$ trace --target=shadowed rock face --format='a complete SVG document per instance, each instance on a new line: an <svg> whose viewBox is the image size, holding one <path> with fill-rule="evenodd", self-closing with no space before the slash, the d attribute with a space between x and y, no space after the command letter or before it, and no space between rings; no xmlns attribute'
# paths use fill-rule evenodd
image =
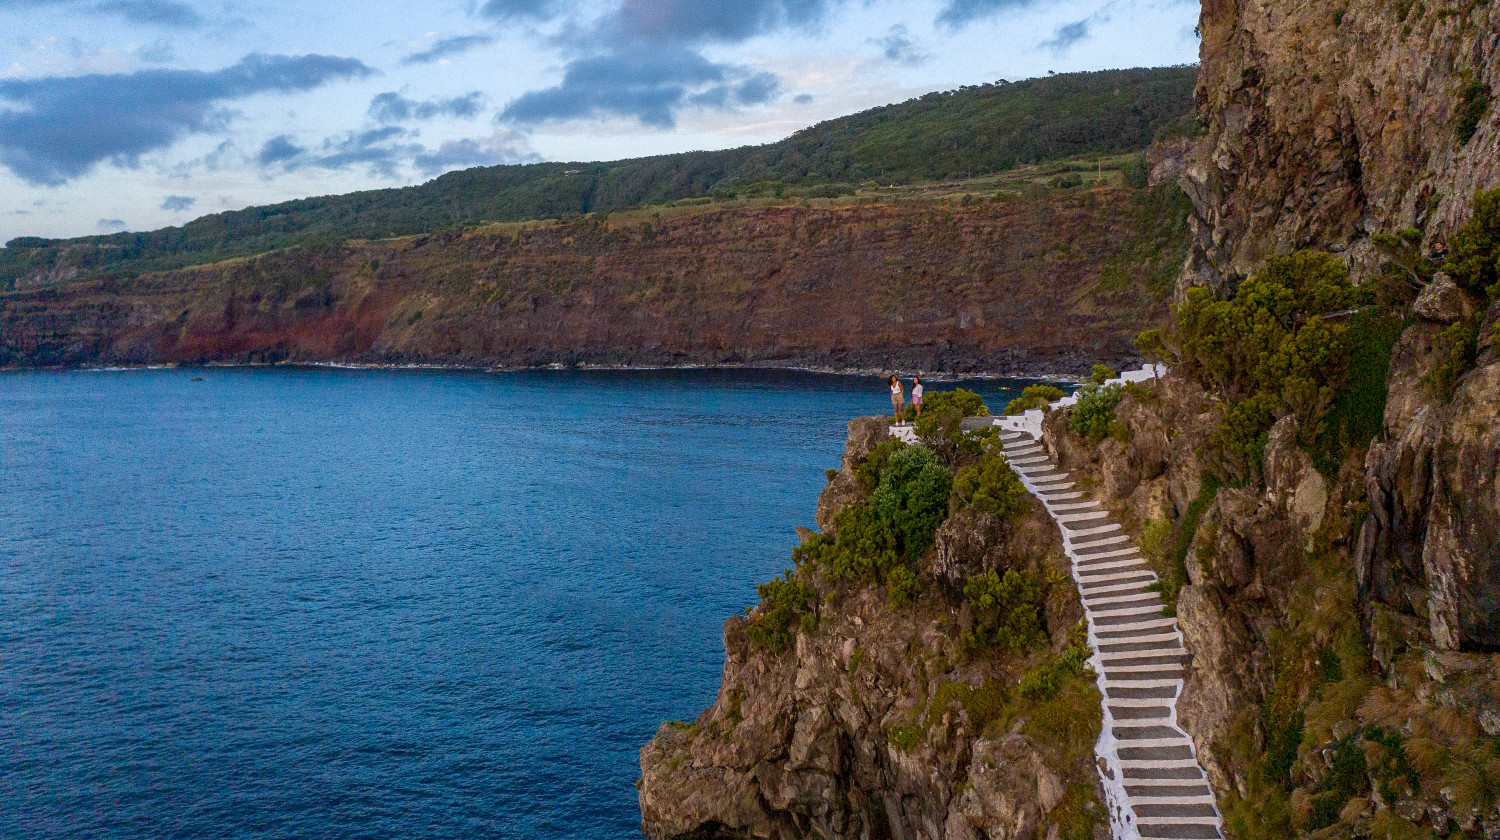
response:
<svg viewBox="0 0 1500 840"><path fill-rule="evenodd" d="M1004 372L1085 370L1094 360L1132 357L1130 341L1164 304L1129 281L1096 291L1105 264L1137 231L1126 208L1131 191L1107 189L958 207L928 201L844 207L790 207L676 212L652 221L569 223L287 251L249 260L121 280L94 280L0 296L0 365L238 361L329 361L497 365L733 363Z"/></svg>
<svg viewBox="0 0 1500 840"><path fill-rule="evenodd" d="M1468 216L1475 190L1500 185L1500 130L1492 109L1465 143L1455 130L1466 84L1473 79L1500 93L1500 7L1485 2L1349 3L1344 0L1204 0L1200 27L1202 68L1195 99L1207 129L1186 169L1182 183L1196 204L1196 239L1184 279L1188 284L1222 287L1252 273L1270 255L1308 246L1348 253L1358 275L1379 265L1368 235L1421 226L1431 239L1451 231Z"/></svg>

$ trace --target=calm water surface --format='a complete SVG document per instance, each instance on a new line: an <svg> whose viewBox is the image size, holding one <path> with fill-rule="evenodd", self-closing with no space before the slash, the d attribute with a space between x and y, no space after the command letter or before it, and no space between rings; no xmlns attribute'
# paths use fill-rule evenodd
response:
<svg viewBox="0 0 1500 840"><path fill-rule="evenodd" d="M837 466L848 418L889 409L882 381L776 372L548 373L507 374L218 369L212 370L0 374L0 838L501 838L613 840L638 837L637 752L664 719L693 719L714 697L722 664L721 622L754 601L754 586L786 567L797 523L811 525L824 468ZM996 408L1022 383L970 383Z"/></svg>

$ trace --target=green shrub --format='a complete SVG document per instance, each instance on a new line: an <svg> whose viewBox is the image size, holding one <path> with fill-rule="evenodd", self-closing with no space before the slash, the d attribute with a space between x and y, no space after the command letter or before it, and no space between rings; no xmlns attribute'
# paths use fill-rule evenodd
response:
<svg viewBox="0 0 1500 840"><path fill-rule="evenodd" d="M1091 652L1088 646L1086 625L1080 624L1070 633L1068 646L1059 654L1050 655L1025 673L1020 683L1020 692L1023 697L1034 702L1045 701L1055 696L1068 679L1084 672Z"/></svg>
<svg viewBox="0 0 1500 840"><path fill-rule="evenodd" d="M1022 414L1028 410L1045 409L1053 402L1063 399L1065 395L1063 391L1051 385L1039 384L1025 387L1021 396L1010 401L1005 410L1005 414L1012 416Z"/></svg>
<svg viewBox="0 0 1500 840"><path fill-rule="evenodd" d="M855 474L861 488L867 492L873 491L878 485L882 475L894 454L902 450L906 445L902 440L891 438L879 444L856 466Z"/></svg>
<svg viewBox="0 0 1500 840"><path fill-rule="evenodd" d="M1090 383L1096 386L1103 386L1107 381L1116 377L1118 373L1107 366L1102 364L1093 365L1090 377Z"/></svg>
<svg viewBox="0 0 1500 840"><path fill-rule="evenodd" d="M920 593L920 585L916 574L907 566L903 564L894 566L888 573L886 579L889 606L893 609L897 609L915 602Z"/></svg>
<svg viewBox="0 0 1500 840"><path fill-rule="evenodd" d="M1044 588L1034 573L1007 569L1003 575L992 570L986 573L970 577L964 586L964 595L974 609L976 620L975 628L965 639L971 647L991 647L1010 650L1024 650L1038 643L1043 637L1041 615Z"/></svg>
<svg viewBox="0 0 1500 840"><path fill-rule="evenodd" d="M783 578L777 578L756 588L761 601L761 609L748 624L747 632L753 644L763 649L780 651L789 648L798 627L808 628L808 619L815 619L814 606L818 595L814 589L793 579L789 570Z"/></svg>
<svg viewBox="0 0 1500 840"><path fill-rule="evenodd" d="M1169 362L1173 360L1173 356L1165 341L1160 329L1151 329L1141 332L1133 341L1133 346L1149 361L1155 363Z"/></svg>
<svg viewBox="0 0 1500 840"><path fill-rule="evenodd" d="M933 451L924 447L906 447L893 454L872 497L873 508L899 534L903 557L915 559L931 546L935 532L946 516L953 480L952 474Z"/></svg>
<svg viewBox="0 0 1500 840"><path fill-rule="evenodd" d="M1091 384L1080 390L1078 394L1078 400L1069 417L1068 425L1070 432L1086 436L1091 441L1097 443L1109 434L1111 423L1114 419L1115 410L1123 396L1121 387L1117 384L1105 387Z"/></svg>
<svg viewBox="0 0 1500 840"><path fill-rule="evenodd" d="M953 478L936 454L924 447L882 444L861 464L858 473L861 483L874 482L873 493L868 501L846 504L835 516L836 540L820 533L793 550L793 559L799 567L808 565L821 569L830 580L864 583L887 582L892 570L904 561L913 561L931 546L936 530L946 517Z"/></svg>
<svg viewBox="0 0 1500 840"><path fill-rule="evenodd" d="M978 394L966 389L958 388L953 390L935 393L925 397L923 415L950 410L956 411L963 417L988 415L989 411Z"/></svg>
<svg viewBox="0 0 1500 840"><path fill-rule="evenodd" d="M1454 130L1460 146L1467 145L1477 131L1490 107L1491 89L1477 78L1470 77L1460 90L1454 113Z"/></svg>
<svg viewBox="0 0 1500 840"><path fill-rule="evenodd" d="M960 682L946 682L940 685L929 702L925 723L929 728L939 723L944 713L956 702L963 708L976 731L983 733L993 724L1003 724L1011 713L1010 703L1012 695L1011 688L1000 680L987 680L977 689Z"/></svg>
<svg viewBox="0 0 1500 840"><path fill-rule="evenodd" d="M1400 318L1389 312L1365 311L1351 317L1346 338L1348 353L1348 380L1345 388L1338 393L1310 451L1314 466L1330 479L1337 470L1345 451L1351 448L1364 450L1383 428L1385 406L1388 394L1387 379L1392 351L1402 332L1403 324Z"/></svg>
<svg viewBox="0 0 1500 840"><path fill-rule="evenodd" d="M1188 289L1187 300L1177 309L1175 335L1179 368L1208 389L1224 395L1232 405L1210 441L1207 458L1224 481L1238 482L1258 478L1259 453L1264 447L1264 434L1280 415L1296 415L1305 445L1310 445L1348 378L1349 355L1344 324L1325 320L1324 316L1349 310L1365 301L1367 294L1351 286L1346 267L1327 254L1305 251L1272 258L1260 274L1242 283L1232 300L1216 301L1206 289Z"/></svg>
<svg viewBox="0 0 1500 840"><path fill-rule="evenodd" d="M1500 189L1476 192L1472 215L1453 235L1450 245L1450 253L1442 268L1459 286L1475 293L1486 293L1492 297L1500 297Z"/></svg>
<svg viewBox="0 0 1500 840"><path fill-rule="evenodd" d="M954 483L954 494L962 501L976 508L1006 519L1021 515L1029 508L1029 494L1003 454L992 448L983 454L979 463L961 469Z"/></svg>
<svg viewBox="0 0 1500 840"><path fill-rule="evenodd" d="M1472 367L1477 355L1477 342L1482 315L1476 313L1474 317L1452 324L1438 336L1437 345L1439 352L1437 364L1422 376L1421 380L1433 398L1445 400L1451 398L1459 379Z"/></svg>

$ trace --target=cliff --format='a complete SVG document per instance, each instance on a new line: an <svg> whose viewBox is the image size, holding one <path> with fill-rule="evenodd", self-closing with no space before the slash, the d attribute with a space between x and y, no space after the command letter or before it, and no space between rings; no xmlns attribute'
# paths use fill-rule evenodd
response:
<svg viewBox="0 0 1500 840"><path fill-rule="evenodd" d="M1212 782L1229 838L1500 838L1500 455L1500 194L1479 195L1500 186L1500 129L1490 97L1500 85L1500 24L1495 5L1481 2L1204 2L1198 105L1205 131L1180 170L1192 206L1193 242L1176 289L1177 311L1146 346L1173 367L1163 380L1092 396L1046 417L1044 441L1051 457L1121 521L1152 567L1190 658L1176 712ZM643 809L653 838L693 829L730 836L880 836L841 810L843 822L782 815L820 813L814 805L764 810L771 818L719 821L723 807L704 807L685 820L661 805L689 784L657 769L661 759L698 772L722 766L705 743L665 729L644 757ZM953 811L948 784L978 750L961 739L937 754L917 753L915 776L944 784L920 786L892 774L839 775L835 788L861 794L827 801L868 803L897 790L903 817L888 829L896 837L972 836L967 823L944 823L928 816ZM756 691L819 703L821 686L836 684L837 640L799 639L792 661L760 660L727 636L726 685L745 685L746 673L766 675ZM829 511L858 498L848 462L826 491L818 522L827 531L844 527ZM889 708L928 707L935 694L915 679L883 681ZM932 632L930 644L959 629L860 612L894 633ZM771 779L800 760L771 747L742 779ZM842 726L835 741L881 755L877 737ZM1036 822L989 836L1050 836L1051 828ZM1448 262L1425 256L1440 239L1461 253ZM1009 803L1027 784L1020 780L997 799ZM724 695L699 726L725 713Z"/></svg>
<svg viewBox="0 0 1500 840"><path fill-rule="evenodd" d="M1204 0L1201 19L1201 68L1195 100L1205 131L1182 182L1195 204L1195 244L1186 269L1186 283L1222 288L1254 272L1270 254L1310 247L1346 254L1359 276L1377 272L1381 259L1369 236L1411 227L1423 230L1427 244L1447 235L1469 215L1475 191L1500 183L1500 133L1489 100L1500 86L1500 11L1493 3L1459 0L1348 3L1344 0Z"/></svg>
<svg viewBox="0 0 1500 840"><path fill-rule="evenodd" d="M551 364L755 364L1005 372L1076 370L1095 359L1131 356L1130 338L1163 309L1162 269L1180 259L1186 238L1180 208L1166 189L1098 188L1062 190L1042 188L1005 200L910 199L875 203L815 203L721 209L709 205L555 223L516 225L278 252L252 258L125 279L91 279L0 295L0 366L241 362L344 362L527 366Z"/></svg>
<svg viewBox="0 0 1500 840"><path fill-rule="evenodd" d="M647 837L880 838L1103 838L1109 835L1091 752L1102 716L1092 672L1076 670L1080 608L1055 528L1041 509L1017 496L1007 514L966 502L962 489L949 498L946 484L937 492L943 522L910 566L912 577L843 573L838 548L862 533L861 553L884 540L858 512L888 491L901 457L892 457L884 417L852 421L843 462L820 501L819 518L838 541L809 534L786 581L761 588L765 601L748 615L725 623L726 664L716 702L692 723L667 723L641 753L640 802ZM786 598L775 586L798 586L800 618L785 616ZM784 627L782 646L766 631ZM974 466L975 455L958 455L958 463Z"/></svg>

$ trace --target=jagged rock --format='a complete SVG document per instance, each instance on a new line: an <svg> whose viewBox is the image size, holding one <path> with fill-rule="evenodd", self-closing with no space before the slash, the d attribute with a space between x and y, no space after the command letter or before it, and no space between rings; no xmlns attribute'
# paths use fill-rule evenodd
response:
<svg viewBox="0 0 1500 840"><path fill-rule="evenodd" d="M1413 312L1420 317L1444 325L1455 323L1471 316L1474 311L1474 305L1468 297L1447 274L1439 273L1422 289L1413 306Z"/></svg>
<svg viewBox="0 0 1500 840"><path fill-rule="evenodd" d="M1317 470L1304 450L1298 444L1298 424L1294 417L1288 416L1276 422L1270 431L1263 461L1263 471L1268 498L1288 512L1301 535L1300 543L1310 550L1312 541L1322 524L1329 498L1329 483Z"/></svg>
<svg viewBox="0 0 1500 840"><path fill-rule="evenodd" d="M865 492L860 486L854 471L874 448L889 438L889 419L883 416L858 417L848 423L848 436L844 450L840 469L819 496L816 515L816 523L819 529L830 536L837 536L833 516L847 504L861 500Z"/></svg>

